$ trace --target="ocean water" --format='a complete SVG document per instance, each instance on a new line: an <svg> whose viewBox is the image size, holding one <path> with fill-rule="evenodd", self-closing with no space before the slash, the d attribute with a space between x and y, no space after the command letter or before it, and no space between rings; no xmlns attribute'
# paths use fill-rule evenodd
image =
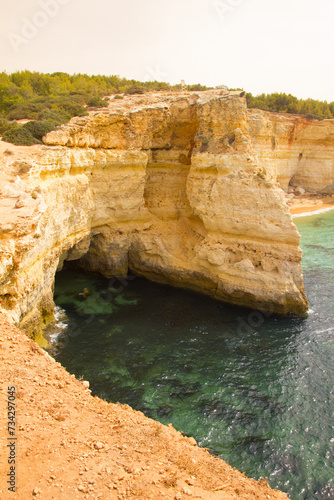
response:
<svg viewBox="0 0 334 500"><path fill-rule="evenodd" d="M195 438L198 443L255 479L266 476L270 485L287 493L292 500L334 499L334 249L334 211L295 220L302 237L304 279L311 310L306 318L276 316L221 303L198 294L152 283L134 276L122 281L105 279L95 274L85 274L72 268L65 269L57 275L55 291L59 327L48 330L52 354L72 373L89 381L93 393L110 401L125 403L164 423L172 423L175 428Z"/></svg>

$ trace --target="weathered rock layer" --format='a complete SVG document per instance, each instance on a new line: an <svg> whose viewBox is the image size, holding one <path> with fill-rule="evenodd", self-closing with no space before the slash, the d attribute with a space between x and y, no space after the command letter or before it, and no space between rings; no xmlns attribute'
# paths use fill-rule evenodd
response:
<svg viewBox="0 0 334 500"><path fill-rule="evenodd" d="M303 286L299 237L284 200L284 194L271 173L273 162L256 146L255 137L265 137L256 114L248 112L244 96L238 92L224 93L210 91L199 94L152 94L148 97L127 97L120 103L112 100L108 109L75 119L59 130L50 133L45 139L46 146L21 149L12 156L3 157L4 180L1 201L2 206L0 280L1 311L32 333L38 330L41 318L45 320L53 313L53 278L65 260L77 260L83 268L99 272L108 277L124 277L130 271L153 280L199 291L225 301L280 313L304 313L308 308Z"/></svg>
<svg viewBox="0 0 334 500"><path fill-rule="evenodd" d="M326 194L334 194L334 119L320 121L306 118L296 115L284 115L262 111L254 109L248 112L249 133L252 139L253 149L259 160L259 164L266 168L280 184L283 189L287 191L289 184L293 186L300 186L310 192Z"/></svg>

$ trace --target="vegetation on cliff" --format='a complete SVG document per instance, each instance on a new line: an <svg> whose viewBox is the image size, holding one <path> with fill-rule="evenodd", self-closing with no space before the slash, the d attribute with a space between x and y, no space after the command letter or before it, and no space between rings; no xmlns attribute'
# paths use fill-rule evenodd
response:
<svg viewBox="0 0 334 500"><path fill-rule="evenodd" d="M19 145L29 145L40 143L43 135L60 125L67 122L74 116L85 116L89 109L107 106L106 96L114 95L119 98L124 95L141 94L150 91L176 91L181 90L181 85L171 85L165 82L152 81L142 82L132 79L121 78L117 74L112 76L79 74L70 75L63 72L47 74L25 70L8 74L4 72L0 73L0 130L3 140ZM283 93L263 94L256 96L246 93L247 107L282 113L293 113L303 115L309 118L321 119L334 117L334 102L329 103L310 99L303 100ZM208 87L197 84L185 86L185 90L196 91L208 90ZM33 120L34 124L18 124L17 120Z"/></svg>
<svg viewBox="0 0 334 500"><path fill-rule="evenodd" d="M297 114L305 116L307 118L320 119L330 119L334 117L334 102L328 103L326 101L322 101L311 99L300 99L290 94L281 93L263 94L254 96L250 93L246 93L247 106L250 108L255 108L273 112L284 113Z"/></svg>
<svg viewBox="0 0 334 500"><path fill-rule="evenodd" d="M115 76L77 74L71 75L61 72L46 74L26 70L8 74L4 72L0 73L0 132L4 140L15 144L26 145L40 143L42 136L40 132L42 129L46 133L60 125L69 121L72 116L82 116L87 114L87 108L107 106L107 101L102 97L111 95L142 93L147 91L180 90L181 86L177 85L172 86L164 82L141 82ZM17 120L34 120L35 126L18 125ZM206 86L196 85L187 86L187 90L207 90Z"/></svg>

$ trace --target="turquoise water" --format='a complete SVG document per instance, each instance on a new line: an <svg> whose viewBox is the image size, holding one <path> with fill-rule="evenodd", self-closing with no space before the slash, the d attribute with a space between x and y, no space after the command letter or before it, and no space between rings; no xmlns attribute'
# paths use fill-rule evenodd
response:
<svg viewBox="0 0 334 500"><path fill-rule="evenodd" d="M152 283L136 277L130 277L127 281L107 280L95 274L87 274L68 268L56 275L55 302L66 311L65 327L53 350L55 357L72 373L90 381L92 392L110 401L126 403L163 423L172 423L175 428L195 438L201 444L253 478L267 477L271 486L286 491L292 500L321 499L334 499L334 286L334 211L310 217L294 219L302 235L304 279L311 310L307 318L279 317L221 303L194 293Z"/></svg>

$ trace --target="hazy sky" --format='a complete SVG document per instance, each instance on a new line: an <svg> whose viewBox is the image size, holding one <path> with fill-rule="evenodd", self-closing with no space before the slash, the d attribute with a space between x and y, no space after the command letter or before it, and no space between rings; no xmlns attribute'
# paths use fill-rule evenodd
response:
<svg viewBox="0 0 334 500"><path fill-rule="evenodd" d="M288 92L300 97L334 101L334 0L99 0L0 0L0 70L9 72L25 69L47 72L64 71L69 73L114 74L140 80L161 80L179 84L182 78L187 83L200 83L210 86L222 84L242 88L253 93Z"/></svg>

